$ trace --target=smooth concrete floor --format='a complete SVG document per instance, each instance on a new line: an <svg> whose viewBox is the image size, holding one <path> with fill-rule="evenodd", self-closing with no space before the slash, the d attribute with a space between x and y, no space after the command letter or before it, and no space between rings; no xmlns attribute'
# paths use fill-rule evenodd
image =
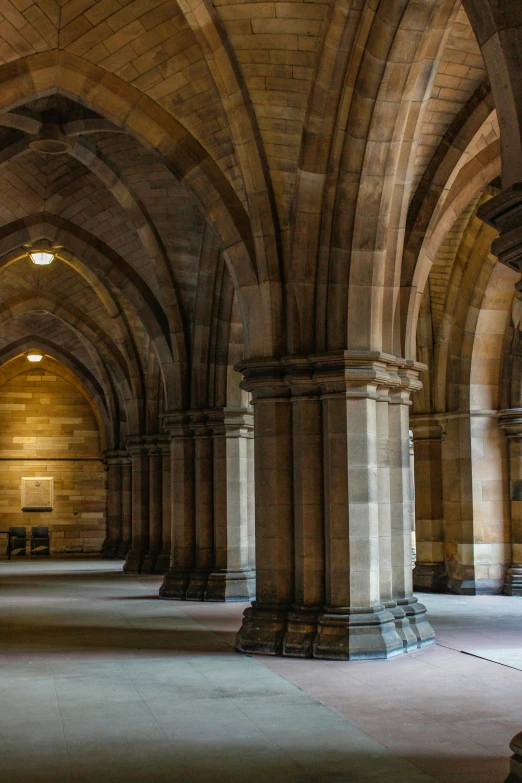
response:
<svg viewBox="0 0 522 783"><path fill-rule="evenodd" d="M522 599L499 597L424 596L438 635L438 645L388 661L341 663L238 655L231 646L245 605L159 601L159 578L124 576L120 564L85 558L0 562L0 783L164 783L199 781L203 783L274 783L378 781L382 783L503 783L509 769L509 739L522 728L522 671L475 656L493 649L514 651L522 647Z"/></svg>

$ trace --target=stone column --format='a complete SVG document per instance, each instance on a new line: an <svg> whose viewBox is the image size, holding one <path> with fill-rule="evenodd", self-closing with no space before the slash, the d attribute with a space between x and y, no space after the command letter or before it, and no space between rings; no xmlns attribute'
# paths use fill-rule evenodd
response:
<svg viewBox="0 0 522 783"><path fill-rule="evenodd" d="M160 575L164 575L167 571L169 567L171 552L171 474L170 437L163 435L158 438L158 444L161 451L162 461L162 477L161 481L162 503L162 537L161 550L157 558L154 573Z"/></svg>
<svg viewBox="0 0 522 783"><path fill-rule="evenodd" d="M105 453L107 468L107 510L106 515L107 533L102 550L102 557L108 559L114 559L120 547L122 536L122 463L119 451L107 450Z"/></svg>
<svg viewBox="0 0 522 783"><path fill-rule="evenodd" d="M149 547L142 566L142 573L155 574L156 563L162 549L163 537L163 518L162 514L163 490L162 481L163 475L162 452L158 442L158 438L154 436L147 439L149 461Z"/></svg>
<svg viewBox="0 0 522 783"><path fill-rule="evenodd" d="M292 499L293 491L292 436L292 413L289 390L284 380L284 370L279 361L274 359L245 361L239 368L244 374L243 388L252 392L254 412L256 575L256 601L245 612L242 626L237 636L237 650L244 652L254 652L274 655L281 652L286 631L288 614L294 601L294 540Z"/></svg>
<svg viewBox="0 0 522 783"><path fill-rule="evenodd" d="M294 602L288 617L288 623L283 645L283 654L295 657L311 657L319 618L325 602L324 524L322 403L319 388L313 376L313 367L309 359L290 359L282 361L286 368L286 382L291 391L293 471L293 504L295 579Z"/></svg>
<svg viewBox="0 0 522 783"><path fill-rule="evenodd" d="M403 652L403 643L396 630L394 614L384 608L380 600L379 549L379 506L377 456L377 411L378 387L387 385L389 378L386 361L378 355L353 355L346 351L313 357L323 396L323 434L325 491L326 591L325 610L320 619L314 650L314 657L345 660L349 659L386 658Z"/></svg>
<svg viewBox="0 0 522 783"><path fill-rule="evenodd" d="M140 573L149 545L149 467L148 450L144 436L132 436L128 439L127 448L131 456L132 470L132 524L131 547L127 555L124 567L124 573Z"/></svg>
<svg viewBox="0 0 522 783"><path fill-rule="evenodd" d="M522 596L522 407L514 409L507 409L499 412L499 424L504 430L508 440L509 478L511 523L512 562L506 573L504 581L504 595Z"/></svg>
<svg viewBox="0 0 522 783"><path fill-rule="evenodd" d="M194 479L195 501L195 566L191 574L185 599L199 601L203 600L209 576L213 568L214 561L213 498L213 469L212 434L207 424L207 414L193 411L190 415L192 428L194 435Z"/></svg>
<svg viewBox="0 0 522 783"><path fill-rule="evenodd" d="M253 599L255 592L255 573L250 565L248 511L248 444L253 434L253 414L244 408L227 408L209 414L209 424L212 428L213 438L213 453L214 543L215 549L213 570L209 577L205 593L205 601L247 601Z"/></svg>
<svg viewBox="0 0 522 783"><path fill-rule="evenodd" d="M397 373L400 383L392 391L389 408L389 440L390 464L392 555L392 597L397 603L397 609L392 610L396 618L396 624L406 650L415 645L421 647L432 643L435 637L433 629L428 621L426 608L413 594L411 543L412 519L412 496L410 456L410 435L409 412L411 393L422 388L417 376L424 365L411 364L399 366ZM402 621L401 610L403 610L409 623L409 630ZM416 639L411 639L410 630L414 633Z"/></svg>
<svg viewBox="0 0 522 783"><path fill-rule="evenodd" d="M522 273L522 183L516 183L482 205L477 213L478 217L499 231L499 237L492 243L492 253L498 256L500 262ZM514 737L510 746L514 754L511 760L511 773L507 781L522 781L522 732ZM518 41L516 36L503 36L502 40L516 47ZM512 561L519 558L518 547L512 557ZM522 280L516 284L519 291L522 287ZM511 170L508 174L512 182L513 174Z"/></svg>
<svg viewBox="0 0 522 783"><path fill-rule="evenodd" d="M377 477L379 520L379 578L380 600L383 605L394 617L396 630L403 645L403 651L407 652L417 647L417 638L403 608L397 604L395 590L397 579L397 561L402 556L397 546L397 513L392 514L392 505L397 502L398 488L395 483L397 479L396 473L398 458L403 452L403 445L400 439L401 430L398 439L394 427L394 420L390 413L390 404L395 402L390 392L395 392L401 381L396 374L390 374L388 385L379 386L376 409L377 451Z"/></svg>
<svg viewBox="0 0 522 783"><path fill-rule="evenodd" d="M160 597L171 599L184 599L189 585L191 573L195 565L195 529L194 520L195 516L194 453L194 439L188 416L182 412L175 412L164 415L164 429L169 432L171 448L171 515L172 523L171 558L169 568L165 575L160 591Z"/></svg>
<svg viewBox="0 0 522 783"><path fill-rule="evenodd" d="M413 576L415 590L421 591L442 593L446 592L446 574L444 558L444 532L442 482L442 447L443 427L437 415L412 415L410 422L414 440L415 480L415 512L416 560Z"/></svg>
<svg viewBox="0 0 522 783"><path fill-rule="evenodd" d="M122 523L122 534L120 543L116 555L117 559L125 559L131 544L132 528L132 469L131 460L128 452L121 452L121 491Z"/></svg>

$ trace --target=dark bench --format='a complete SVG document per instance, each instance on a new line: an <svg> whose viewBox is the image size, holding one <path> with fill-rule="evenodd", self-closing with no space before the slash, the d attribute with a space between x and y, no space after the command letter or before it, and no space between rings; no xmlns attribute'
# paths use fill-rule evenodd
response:
<svg viewBox="0 0 522 783"><path fill-rule="evenodd" d="M50 537L49 528L44 526L37 526L31 528L30 551L31 555L39 555L50 556Z"/></svg>
<svg viewBox="0 0 522 783"><path fill-rule="evenodd" d="M8 542L7 549L8 559L10 560L13 552L20 555L25 555L26 551L26 543L27 541L26 526L10 526L8 532Z"/></svg>

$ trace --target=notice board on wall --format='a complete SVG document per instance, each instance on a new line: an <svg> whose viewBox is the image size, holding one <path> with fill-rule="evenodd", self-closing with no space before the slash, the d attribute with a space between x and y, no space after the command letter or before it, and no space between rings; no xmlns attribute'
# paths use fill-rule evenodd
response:
<svg viewBox="0 0 522 783"><path fill-rule="evenodd" d="M53 477L22 477L21 502L22 511L52 511L53 505Z"/></svg>

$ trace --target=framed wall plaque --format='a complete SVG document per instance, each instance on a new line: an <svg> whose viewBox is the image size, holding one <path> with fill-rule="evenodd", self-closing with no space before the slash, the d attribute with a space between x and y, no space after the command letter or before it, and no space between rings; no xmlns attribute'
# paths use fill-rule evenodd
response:
<svg viewBox="0 0 522 783"><path fill-rule="evenodd" d="M22 489L21 493L22 503L22 511L52 511L53 505L53 477L22 477Z"/></svg>

